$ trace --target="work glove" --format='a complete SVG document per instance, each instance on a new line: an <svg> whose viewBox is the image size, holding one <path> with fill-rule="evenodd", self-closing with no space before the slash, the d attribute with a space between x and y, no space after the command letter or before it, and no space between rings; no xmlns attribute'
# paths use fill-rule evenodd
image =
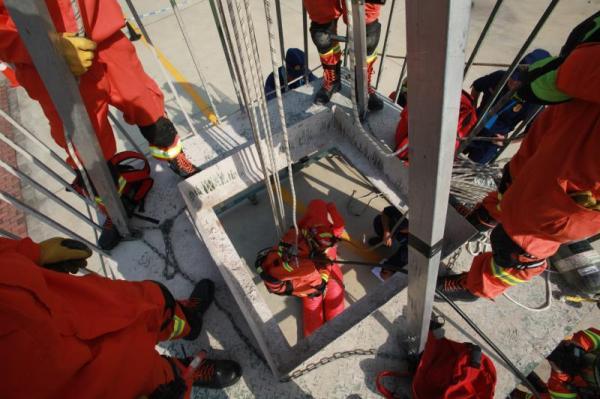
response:
<svg viewBox="0 0 600 399"><path fill-rule="evenodd" d="M570 193L569 196L579 205L586 208L593 210L600 211L600 203L598 203L595 197L591 191L580 191L578 192Z"/></svg>
<svg viewBox="0 0 600 399"><path fill-rule="evenodd" d="M78 76L82 75L91 67L94 56L94 52L97 46L95 42L84 37L79 37L74 33L66 32L59 35L58 45L58 49L66 61L73 75Z"/></svg>
<svg viewBox="0 0 600 399"><path fill-rule="evenodd" d="M84 244L75 240L59 237L55 237L39 243L40 249L40 256L39 261L40 265L46 268L60 272L67 273L77 273L78 269L87 266L87 259L92 255L92 251Z"/></svg>

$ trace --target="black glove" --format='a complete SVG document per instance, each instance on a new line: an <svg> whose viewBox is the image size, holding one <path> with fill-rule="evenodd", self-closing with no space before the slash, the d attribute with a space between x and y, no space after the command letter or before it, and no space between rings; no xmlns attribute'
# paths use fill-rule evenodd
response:
<svg viewBox="0 0 600 399"><path fill-rule="evenodd" d="M82 242L71 239L59 237L55 237L39 243L40 249L40 257L39 262L43 267L60 272L69 273L77 273L78 269L87 266L87 259L92 255L92 251Z"/></svg>
<svg viewBox="0 0 600 399"><path fill-rule="evenodd" d="M148 397L148 399L183 399L186 391L187 390L187 386L185 382L181 377L177 376L174 380L168 383L158 386Z"/></svg>
<svg viewBox="0 0 600 399"><path fill-rule="evenodd" d="M512 179L510 173L510 162L507 162L504 167L502 173L501 179L497 185L498 191L500 194L504 194L507 190L512 182Z"/></svg>
<svg viewBox="0 0 600 399"><path fill-rule="evenodd" d="M574 376L578 374L583 364L582 362L585 351L578 345L572 342L566 341L562 341L558 346L547 358L550 361L561 371L571 376Z"/></svg>

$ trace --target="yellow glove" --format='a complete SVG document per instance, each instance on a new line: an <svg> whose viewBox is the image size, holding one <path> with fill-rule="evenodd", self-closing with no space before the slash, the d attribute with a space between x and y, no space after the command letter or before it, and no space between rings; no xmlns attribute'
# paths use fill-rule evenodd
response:
<svg viewBox="0 0 600 399"><path fill-rule="evenodd" d="M579 191L581 192L569 193L570 197L579 205L589 209L596 210L600 210L600 206L591 191Z"/></svg>
<svg viewBox="0 0 600 399"><path fill-rule="evenodd" d="M65 32L60 34L58 44L59 51L65 59L71 71L75 76L79 76L85 73L91 66L94 56L94 51L97 47L95 42L84 37L79 37L74 33Z"/></svg>
<svg viewBox="0 0 600 399"><path fill-rule="evenodd" d="M87 265L86 259L92 255L92 251L84 244L75 240L59 237L55 237L39 243L40 249L40 264L46 268L61 272L76 273L78 269Z"/></svg>

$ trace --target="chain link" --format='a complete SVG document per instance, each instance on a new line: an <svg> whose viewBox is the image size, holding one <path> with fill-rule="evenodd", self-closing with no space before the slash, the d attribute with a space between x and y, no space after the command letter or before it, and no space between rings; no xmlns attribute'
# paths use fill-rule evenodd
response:
<svg viewBox="0 0 600 399"><path fill-rule="evenodd" d="M453 269L462 251L462 247L460 247L456 250L449 256L445 266L449 269Z"/></svg>

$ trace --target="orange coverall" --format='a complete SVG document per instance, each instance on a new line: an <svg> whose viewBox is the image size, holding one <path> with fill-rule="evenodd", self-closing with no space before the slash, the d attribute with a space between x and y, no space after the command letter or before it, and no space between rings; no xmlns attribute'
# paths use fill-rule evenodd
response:
<svg viewBox="0 0 600 399"><path fill-rule="evenodd" d="M189 333L189 326L179 306L175 310L176 315L185 322L184 329L179 323L175 329L173 314L165 315L165 299L158 284L150 281L134 282L107 279L94 275L82 277L57 272L38 266L40 247L27 238L18 241L0 238L0 360L0 398L87 398L133 399L152 393L159 385L173 381L174 372L170 362L156 352L155 347L158 341L182 337Z"/></svg>
<svg viewBox="0 0 600 399"><path fill-rule="evenodd" d="M304 6L311 20L319 24L324 24L337 19L343 15L345 22L346 20L346 9L344 0L303 0ZM380 14L381 5L375 4L365 4L365 23L368 24L378 19Z"/></svg>
<svg viewBox="0 0 600 399"><path fill-rule="evenodd" d="M475 257L467 278L467 288L476 295L483 297L496 297L511 286L524 282L543 272L546 258L554 254L561 244L586 238L600 232L600 212L581 207L568 194L589 190L596 198L600 199L600 66L600 43L586 43L579 46L571 52L557 71L556 88L573 98L567 102L549 106L536 118L519 150L510 162L511 184L502 197L493 191L482 203L488 211L501 225L510 238L524 251L525 262L544 262L541 266L527 269L507 268L500 267L494 263L492 253L483 253Z"/></svg>
<svg viewBox="0 0 600 399"><path fill-rule="evenodd" d="M116 0L78 0L87 38L97 43L97 47L92 67L79 78L79 87L82 98L106 160L110 159L116 152L116 143L112 129L107 118L108 106L112 105L121 111L126 122L133 125L144 126L152 125L161 117L165 115L163 94L156 84L145 72L138 58L134 47L121 31L125 24L123 13ZM62 122L28 53L4 5L4 1L0 0L0 59L14 64L18 80L31 98L39 102L49 122L53 139L61 148L66 148ZM45 0L57 32L78 32L70 0ZM169 149L174 146L180 147L179 138L169 139L170 143L150 143L152 155L162 159L168 154L177 152Z"/></svg>

